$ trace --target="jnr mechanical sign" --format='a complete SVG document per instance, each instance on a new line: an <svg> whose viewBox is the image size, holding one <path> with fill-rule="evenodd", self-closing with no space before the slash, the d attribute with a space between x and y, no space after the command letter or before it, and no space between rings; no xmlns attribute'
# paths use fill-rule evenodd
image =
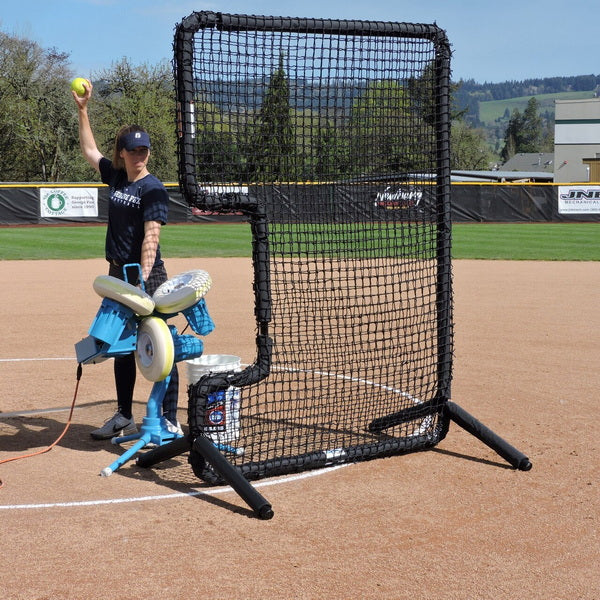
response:
<svg viewBox="0 0 600 600"><path fill-rule="evenodd" d="M558 210L559 214L600 214L600 186L586 186L579 185L575 186L558 186Z"/></svg>

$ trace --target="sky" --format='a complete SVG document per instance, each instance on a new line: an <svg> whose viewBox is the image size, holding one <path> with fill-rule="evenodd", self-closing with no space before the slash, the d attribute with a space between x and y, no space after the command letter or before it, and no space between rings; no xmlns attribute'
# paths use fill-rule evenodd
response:
<svg viewBox="0 0 600 600"><path fill-rule="evenodd" d="M90 78L127 56L132 65L156 64L163 60L171 61L174 29L177 23L193 12L206 10L224 13L422 23L435 23L446 31L452 50L452 81L472 79L479 83L574 75L600 74L600 64L598 24L600 20L600 2L595 0L306 0L299 2L284 0L192 0L54 0L17 0L3 3L0 13L0 31L33 40L44 48L53 48L69 54L73 75Z"/></svg>

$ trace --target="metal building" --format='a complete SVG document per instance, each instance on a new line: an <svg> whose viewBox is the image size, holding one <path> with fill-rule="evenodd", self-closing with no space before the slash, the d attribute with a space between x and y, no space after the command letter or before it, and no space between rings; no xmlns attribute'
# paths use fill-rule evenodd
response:
<svg viewBox="0 0 600 600"><path fill-rule="evenodd" d="M554 164L554 182L600 182L600 98L575 100L555 100L555 141Z"/></svg>

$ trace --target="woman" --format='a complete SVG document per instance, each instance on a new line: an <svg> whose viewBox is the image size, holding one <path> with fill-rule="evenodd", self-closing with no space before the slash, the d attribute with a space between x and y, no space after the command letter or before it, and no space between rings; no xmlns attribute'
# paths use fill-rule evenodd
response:
<svg viewBox="0 0 600 600"><path fill-rule="evenodd" d="M100 174L102 182L110 186L110 192L105 250L106 259L109 263L109 275L124 280L123 265L133 263L141 264L141 273L146 292L152 295L159 285L168 279L161 256L159 242L161 227L167 222L168 208L168 195L164 186L157 178L149 173L147 166L150 155L150 138L145 130L136 125L121 128L115 139L112 161L104 157L97 147L88 116L87 106L92 94L93 85L88 81L84 86L86 91L83 97L71 92L78 107L80 148L85 159ZM94 439L105 439L137 432L132 412L133 393L136 379L135 357L133 353L126 356L115 358L114 369L118 408L116 413L100 428L90 433ZM174 364L169 385L163 401L163 427L172 433L183 433L177 420L178 372ZM140 283L137 269L130 269L127 279L131 283Z"/></svg>

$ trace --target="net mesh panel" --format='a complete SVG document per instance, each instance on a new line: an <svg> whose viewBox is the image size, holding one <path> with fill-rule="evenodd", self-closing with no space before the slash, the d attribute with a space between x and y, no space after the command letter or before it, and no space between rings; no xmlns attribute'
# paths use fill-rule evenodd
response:
<svg viewBox="0 0 600 600"><path fill-rule="evenodd" d="M235 446L244 450L243 456L228 455L232 463L251 478L421 449L435 444L446 434L447 424L442 408L450 389L452 341L449 202L448 98L449 54L445 34L435 26L368 22L329 21L196 13L180 25L176 67L180 113L180 176L187 201L205 210L247 212L252 223L263 219L268 230L266 250L254 253L255 268L266 269L266 288L256 290L258 311L263 297L268 297L268 318L258 320L259 333L267 331L273 342L269 376L241 389L241 432ZM202 407L190 406L190 426L201 434Z"/></svg>

